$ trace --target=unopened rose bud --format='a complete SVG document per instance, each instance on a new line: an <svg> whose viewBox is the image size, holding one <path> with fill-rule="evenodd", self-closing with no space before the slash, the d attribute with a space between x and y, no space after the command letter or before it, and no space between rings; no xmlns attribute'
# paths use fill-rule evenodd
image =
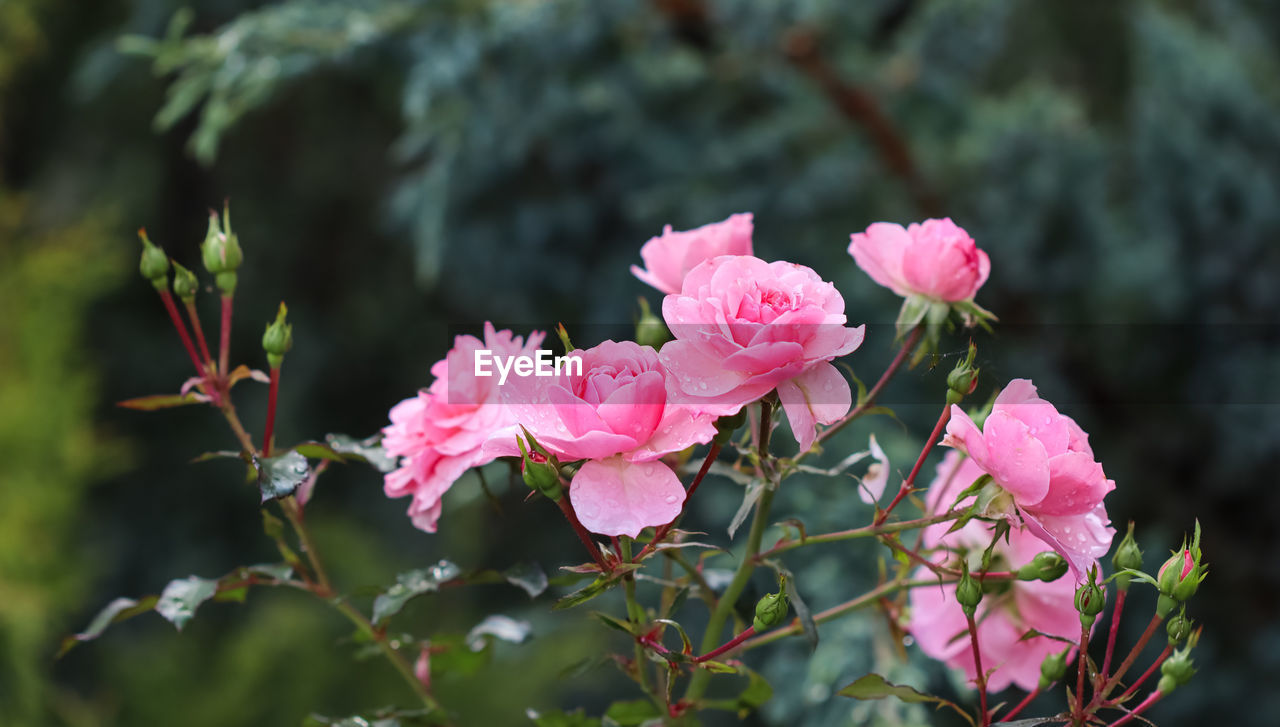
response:
<svg viewBox="0 0 1280 727"><path fill-rule="evenodd" d="M145 230L140 228L138 234L143 246L143 251L140 259L139 268L141 275L150 282L159 291L165 291L168 286L169 259L161 249L150 241Z"/></svg>
<svg viewBox="0 0 1280 727"><path fill-rule="evenodd" d="M262 345L267 355L270 368L277 369L282 365L284 354L292 347L292 325L286 323L287 309L286 305L281 301L278 311L276 320L267 326L262 338Z"/></svg>
<svg viewBox="0 0 1280 727"><path fill-rule="evenodd" d="M1189 682L1192 677L1196 672L1190 655L1191 647L1188 646L1173 653L1161 666L1161 675L1157 688L1159 692L1166 695Z"/></svg>
<svg viewBox="0 0 1280 727"><path fill-rule="evenodd" d="M968 568L967 562L962 562L960 580L957 584L956 597L966 616L973 616L977 606L981 601L983 595L981 585L971 577Z"/></svg>
<svg viewBox="0 0 1280 727"><path fill-rule="evenodd" d="M747 415L746 407L742 407L737 414L719 417L715 422L716 434L712 443L723 445L728 442L736 430L737 430L745 423Z"/></svg>
<svg viewBox="0 0 1280 727"><path fill-rule="evenodd" d="M1017 572L1018 579L1025 581L1038 580L1049 582L1056 580L1064 575L1068 571L1069 566L1065 558L1055 551L1046 551L1036 555L1033 560L1020 568Z"/></svg>
<svg viewBox="0 0 1280 727"><path fill-rule="evenodd" d="M171 262L174 270L173 289L174 294L180 299L185 302L193 302L199 287L198 281L193 272L174 261Z"/></svg>
<svg viewBox="0 0 1280 727"><path fill-rule="evenodd" d="M1129 521L1128 530L1118 547L1112 561L1113 566L1117 574L1115 580L1119 591L1127 591L1132 577L1121 572L1125 570L1141 570L1143 563L1142 552L1138 546L1134 537L1134 521Z"/></svg>
<svg viewBox="0 0 1280 727"><path fill-rule="evenodd" d="M756 605L753 627L757 633L779 625L785 620L789 610L789 603L784 590L777 593L768 594L761 598Z"/></svg>
<svg viewBox="0 0 1280 727"><path fill-rule="evenodd" d="M970 341L967 355L965 359L957 364L955 368L948 374L947 381L948 391L946 399L948 406L959 403L966 396L972 393L976 387L980 371L972 366L976 353L976 345Z"/></svg>
<svg viewBox="0 0 1280 727"><path fill-rule="evenodd" d="M1169 620L1166 626L1169 646L1173 647L1178 645L1187 639L1193 631L1193 624L1192 620L1186 617L1185 613L1179 613Z"/></svg>
<svg viewBox="0 0 1280 727"><path fill-rule="evenodd" d="M1207 564L1202 563L1197 533L1191 547L1185 545L1168 560L1164 564L1158 572L1157 581L1162 598L1160 606L1168 606L1168 601L1182 603L1190 599L1196 592L1200 584L1207 575Z"/></svg>
<svg viewBox="0 0 1280 727"><path fill-rule="evenodd" d="M655 349L659 349L668 341L672 340L672 336L663 319L653 313L647 300L643 297L639 299L640 313L636 323L636 342L643 346L649 346Z"/></svg>
<svg viewBox="0 0 1280 727"><path fill-rule="evenodd" d="M526 485L557 502L563 497L558 463L541 448L532 437L526 433L530 446L526 446L525 441L517 436L517 443L522 455L521 472Z"/></svg>
<svg viewBox="0 0 1280 727"><path fill-rule="evenodd" d="M1105 594L1096 581L1096 566L1084 582L1080 584L1076 591L1075 602L1076 610L1080 613L1082 625L1086 628L1091 628L1096 620L1097 616L1105 607Z"/></svg>
<svg viewBox="0 0 1280 727"><path fill-rule="evenodd" d="M242 262L243 254L238 242L238 238L231 229L229 217L229 207L225 207L221 224L216 212L211 212L209 224L205 239L201 246L202 260L206 269L215 276L215 283L224 296L233 295L237 282L236 271Z"/></svg>
<svg viewBox="0 0 1280 727"><path fill-rule="evenodd" d="M1042 690L1059 681L1064 677L1067 669L1066 659L1069 648L1061 652L1051 653L1043 659L1040 669L1041 676L1038 684Z"/></svg>

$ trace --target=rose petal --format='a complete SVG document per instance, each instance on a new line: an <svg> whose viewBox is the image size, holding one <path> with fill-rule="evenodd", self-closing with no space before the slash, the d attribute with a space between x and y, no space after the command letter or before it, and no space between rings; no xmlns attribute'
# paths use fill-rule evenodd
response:
<svg viewBox="0 0 1280 727"><path fill-rule="evenodd" d="M672 469L659 462L629 463L618 456L606 459L586 462L574 476L570 489L570 498L580 521L589 531L608 536L626 535L635 538L646 527L656 527L670 522L680 513L686 492Z"/></svg>

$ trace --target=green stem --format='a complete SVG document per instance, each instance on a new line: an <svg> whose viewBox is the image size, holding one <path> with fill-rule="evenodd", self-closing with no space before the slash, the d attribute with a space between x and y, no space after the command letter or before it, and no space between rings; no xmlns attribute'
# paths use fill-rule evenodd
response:
<svg viewBox="0 0 1280 727"><path fill-rule="evenodd" d="M418 696L427 708L434 711L442 711L441 705L427 690L426 686L418 679L409 663L403 657L389 642L385 633L378 629L354 606L340 597L325 599L350 620L363 633L373 639L387 659Z"/></svg>
<svg viewBox="0 0 1280 727"><path fill-rule="evenodd" d="M302 510L294 496L291 495L279 501L281 508L294 530L298 538L302 549L305 553L312 570L317 580L317 585L320 590L319 596L326 597L333 595L331 583L308 530L305 525Z"/></svg>
<svg viewBox="0 0 1280 727"><path fill-rule="evenodd" d="M920 585L938 586L939 581L930 579L923 581L904 582L899 580L889 581L862 595L814 615L814 623L824 623L861 608L873 604L882 598L904 587L914 587ZM791 625L779 628L757 636L745 642L742 647L745 650L768 644L786 637L802 633L802 625L797 621Z"/></svg>
<svg viewBox="0 0 1280 727"><path fill-rule="evenodd" d="M623 577L623 582L628 618L630 622L643 628L647 620L643 608L637 601L634 574L628 573ZM635 642L635 661L638 680L643 691L649 696L653 696L650 684L646 658L643 645L637 638ZM623 536L619 541L620 558L625 562L630 562L632 553L632 543L631 538Z"/></svg>
<svg viewBox="0 0 1280 727"><path fill-rule="evenodd" d="M768 550L761 552L757 558L758 560L809 545L834 542L875 536L920 528L957 519L965 513L964 508L920 519L870 526L806 537L802 539L779 543Z"/></svg>

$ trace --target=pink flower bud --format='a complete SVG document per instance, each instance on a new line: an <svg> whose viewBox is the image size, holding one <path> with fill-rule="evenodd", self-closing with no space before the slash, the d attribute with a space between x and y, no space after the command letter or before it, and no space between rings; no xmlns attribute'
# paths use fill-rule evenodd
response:
<svg viewBox="0 0 1280 727"><path fill-rule="evenodd" d="M1186 578L1191 572L1195 565L1194 560L1189 550L1182 550L1182 567L1181 572L1177 579L1180 581ZM1171 566L1176 566L1179 556L1175 554L1159 569L1158 580L1163 580L1166 572Z"/></svg>

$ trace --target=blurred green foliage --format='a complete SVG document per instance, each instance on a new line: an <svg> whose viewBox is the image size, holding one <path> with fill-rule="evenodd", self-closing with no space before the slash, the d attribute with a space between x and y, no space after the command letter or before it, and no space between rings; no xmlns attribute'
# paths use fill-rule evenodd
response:
<svg viewBox="0 0 1280 727"><path fill-rule="evenodd" d="M847 235L876 220L914 221L935 206L972 232L994 263L979 302L1002 317L995 337L978 339L983 390L1024 375L1083 425L1118 489L1108 500L1116 522L1136 517L1143 549L1160 554L1199 515L1214 572L1195 616L1206 624L1201 675L1152 717L1269 726L1280 713L1280 694L1258 688L1280 678L1280 552L1264 514L1276 512L1280 390L1280 205L1280 6L1261 0L1028 3L1011 0L709 1L290 0L285 2L133 0L11 0L0 5L0 187L21 191L0 201L3 318L0 360L0 446L13 451L0 478L4 633L0 715L5 724L170 724L294 724L310 710L337 715L404 698L380 663L349 667L342 623L290 594L252 594L246 606L209 605L180 637L159 619L138 619L50 667L58 633L78 629L111 597L156 592L172 577L211 576L273 555L258 530L255 499L230 463L186 464L198 452L228 447L230 438L206 412L120 413L110 401L175 389L188 373L149 287L122 274L141 223L175 257L194 268L206 210L232 195L246 253L232 350L259 367L258 330L284 298L296 325L277 429L284 442L377 429L390 406L422 385L459 324L514 320L519 328L626 323L643 288L626 273L641 243L667 223L686 228L748 209L756 213L758 254L813 265L845 294L854 322L891 323L897 301L867 281L846 256ZM521 504L522 489L495 484L503 513L490 508L472 477L453 488L439 536L416 533L370 471L345 466L325 475L312 508L314 527L342 582L374 585L447 556L467 567L505 567L532 553L550 570L579 556L553 511ZM481 679L439 684L443 700L478 724L522 724L526 707L602 710L610 697L631 696L618 673L596 668L564 681L553 675L614 638L514 595L477 588L409 607L406 628L458 635L495 609L535 623L532 643L500 648ZM872 668L897 682L946 688L942 669L918 659L905 666L877 622L853 620L827 625L815 656L797 639L760 655L776 693L758 719L772 724L914 724L944 717L886 702L859 705L830 695ZM815 611L855 594L873 577L876 551L857 543L787 560ZM868 517L842 483L814 479L780 493L779 518L803 513L810 532L848 527ZM909 430L875 425L897 471L934 415L940 375L905 376L888 394ZM721 478L701 490L693 525L717 535L742 492ZM890 356L888 326L873 331L852 364L872 380ZM262 400L248 382L236 393L247 422L261 422ZM860 448L871 426L843 433L836 449Z"/></svg>

